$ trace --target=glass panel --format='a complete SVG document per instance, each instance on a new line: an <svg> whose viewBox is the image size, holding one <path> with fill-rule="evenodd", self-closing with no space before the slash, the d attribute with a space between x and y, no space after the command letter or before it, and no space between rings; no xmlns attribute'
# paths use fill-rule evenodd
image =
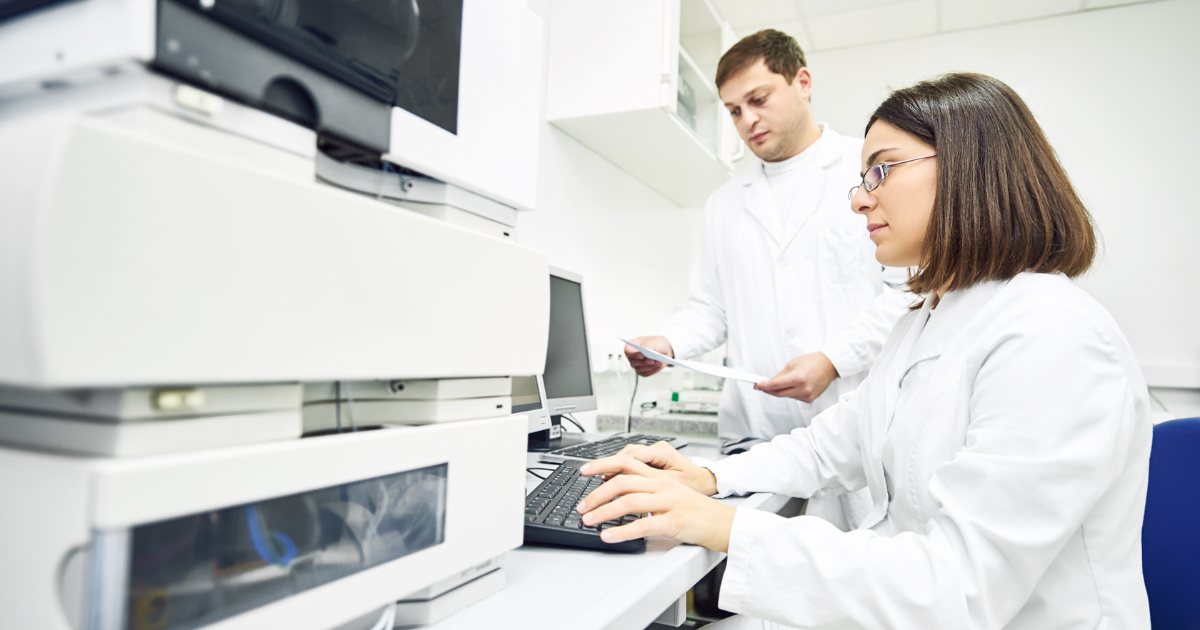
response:
<svg viewBox="0 0 1200 630"><path fill-rule="evenodd" d="M718 152L717 110L718 104L714 90L686 56L682 53L679 58L679 77L677 89L677 103L676 114L685 124L695 132L702 142L714 152Z"/></svg>
<svg viewBox="0 0 1200 630"><path fill-rule="evenodd" d="M331 76L379 100L400 107L454 134L457 130L458 101L463 0L418 1L414 0L222 0L205 9L201 0L174 0L233 28L258 41Z"/></svg>
<svg viewBox="0 0 1200 630"><path fill-rule="evenodd" d="M435 466L224 509L133 527L126 628L130 630L175 630L202 626L443 543L448 464Z"/></svg>
<svg viewBox="0 0 1200 630"><path fill-rule="evenodd" d="M541 409L542 403L536 377L512 377L512 405L511 409L514 414Z"/></svg>

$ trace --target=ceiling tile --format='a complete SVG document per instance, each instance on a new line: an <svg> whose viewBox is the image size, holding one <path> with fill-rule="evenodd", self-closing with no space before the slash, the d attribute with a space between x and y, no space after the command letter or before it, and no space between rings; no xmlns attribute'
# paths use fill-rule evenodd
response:
<svg viewBox="0 0 1200 630"><path fill-rule="evenodd" d="M797 0L802 13L807 17L834 13L892 3L902 2L905 0Z"/></svg>
<svg viewBox="0 0 1200 630"><path fill-rule="evenodd" d="M806 53L813 47L806 28L802 20L793 20L789 21L758 25L741 29L735 29L735 35L738 40L765 28L772 28L788 34L792 36L796 39L800 46Z"/></svg>
<svg viewBox="0 0 1200 630"><path fill-rule="evenodd" d="M799 19L801 17L798 9L793 0L715 0L715 4L719 12L728 24L734 29L738 29Z"/></svg>
<svg viewBox="0 0 1200 630"><path fill-rule="evenodd" d="M941 29L945 31L984 26L1068 13L1082 9L1083 0L941 0Z"/></svg>
<svg viewBox="0 0 1200 630"><path fill-rule="evenodd" d="M936 0L909 0L808 18L809 31L813 39L814 49L821 50L880 42L935 33L937 29L937 11Z"/></svg>

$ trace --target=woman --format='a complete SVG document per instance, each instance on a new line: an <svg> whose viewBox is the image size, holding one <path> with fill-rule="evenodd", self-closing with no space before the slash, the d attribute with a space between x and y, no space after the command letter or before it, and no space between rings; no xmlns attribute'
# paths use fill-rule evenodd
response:
<svg viewBox="0 0 1200 630"><path fill-rule="evenodd" d="M1090 267L1096 247L1090 218L1032 115L1018 96L1002 82L980 74L951 74L895 92L877 109L868 124L863 152L864 182L852 192L852 209L864 216L882 265L919 267L909 287L924 300L899 320L867 380L809 426L720 462L695 465L663 443L591 463L584 474L617 475L580 503L585 523L600 523L630 512L654 515L603 533L611 541L661 534L729 553L719 605L744 615L721 622L725 627L1008 628L1149 628L1149 615L1141 571L1140 537L1151 436L1147 390L1131 350L1109 313L1070 281ZM816 517L792 518L726 506L706 496L765 490L799 497L850 491L867 486L874 506L857 529L844 534Z"/></svg>

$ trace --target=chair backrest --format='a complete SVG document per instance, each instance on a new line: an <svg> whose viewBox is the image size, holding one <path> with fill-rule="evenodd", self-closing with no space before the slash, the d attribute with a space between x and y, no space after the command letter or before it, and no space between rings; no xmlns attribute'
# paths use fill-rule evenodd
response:
<svg viewBox="0 0 1200 630"><path fill-rule="evenodd" d="M1153 630L1200 630L1200 418L1188 418L1164 422L1154 427L1146 505L1142 536L1144 578L1149 599Z"/></svg>

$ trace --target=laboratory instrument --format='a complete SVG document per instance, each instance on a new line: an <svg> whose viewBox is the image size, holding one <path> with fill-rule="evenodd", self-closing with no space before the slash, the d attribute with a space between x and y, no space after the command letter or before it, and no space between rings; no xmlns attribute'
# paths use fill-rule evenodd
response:
<svg viewBox="0 0 1200 630"><path fill-rule="evenodd" d="M503 584L503 568L472 573L522 543L518 525L528 419L510 413L511 379L543 371L549 308L546 257L515 242L517 212L534 207L542 24L517 0L432 0L418 3L200 0L81 0L9 3L0 12L0 313L0 553L0 626L60 630L289 627L322 630L401 610L394 602L426 598L426 620L455 609L437 600L452 591L483 596ZM308 401L314 409L332 407L333 431L301 439L308 387L315 392L345 387L340 396ZM376 402L424 407L406 418L372 413ZM489 403L458 414L438 410L467 399ZM477 532L479 510L495 515L498 525ZM489 381L494 390L461 389L462 380ZM414 396L380 396L401 382Z"/></svg>

